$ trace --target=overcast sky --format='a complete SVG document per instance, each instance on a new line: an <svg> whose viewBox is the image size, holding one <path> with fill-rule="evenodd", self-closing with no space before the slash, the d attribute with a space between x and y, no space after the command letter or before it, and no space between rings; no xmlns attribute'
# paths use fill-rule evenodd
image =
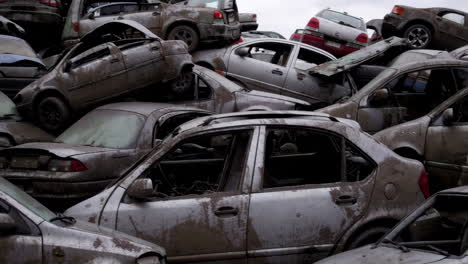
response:
<svg viewBox="0 0 468 264"><path fill-rule="evenodd" d="M369 0L237 0L238 7L240 12L245 12L256 13L258 17L259 30L275 31L289 38L292 33L296 29L305 27L311 17L312 17L321 10L328 7L338 11L344 11L355 16L362 17L366 22L371 19L378 18L383 18L385 14L390 12L394 5L398 4L419 7L447 7L457 9L468 12L468 1L464 0Z"/></svg>

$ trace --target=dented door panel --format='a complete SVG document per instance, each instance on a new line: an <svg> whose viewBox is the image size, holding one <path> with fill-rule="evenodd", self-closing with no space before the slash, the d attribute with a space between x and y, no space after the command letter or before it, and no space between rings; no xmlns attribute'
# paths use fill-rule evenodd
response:
<svg viewBox="0 0 468 264"><path fill-rule="evenodd" d="M386 128L397 125L403 122L404 118L406 115L406 108L402 107L390 107L374 108L368 107L370 108L359 108L358 113L357 121L361 126L363 130L369 133L376 133Z"/></svg>
<svg viewBox="0 0 468 264"><path fill-rule="evenodd" d="M42 236L16 235L12 236L0 236L0 263L18 264L31 263L42 263Z"/></svg>

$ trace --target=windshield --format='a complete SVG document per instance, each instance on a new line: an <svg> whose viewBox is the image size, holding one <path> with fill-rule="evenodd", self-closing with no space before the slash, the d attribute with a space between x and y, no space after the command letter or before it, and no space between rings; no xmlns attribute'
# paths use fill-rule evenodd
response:
<svg viewBox="0 0 468 264"><path fill-rule="evenodd" d="M196 7L200 7L205 8L205 7L218 9L219 7L219 1L217 0L188 0L185 5L187 6Z"/></svg>
<svg viewBox="0 0 468 264"><path fill-rule="evenodd" d="M365 31L365 26L362 20L348 15L330 10L325 10L316 16L324 18L331 21L351 27Z"/></svg>
<svg viewBox="0 0 468 264"><path fill-rule="evenodd" d="M119 149L131 149L136 148L137 140L145 122L146 118L142 115L137 113L117 110L106 110L96 110L86 115L63 133L56 139L56 142L77 145L83 145Z"/></svg>
<svg viewBox="0 0 468 264"><path fill-rule="evenodd" d="M23 40L18 38L13 37L5 36L2 35L0 39L1 44L0 47L0 54L14 54L29 57L37 58L37 56L33 49Z"/></svg>
<svg viewBox="0 0 468 264"><path fill-rule="evenodd" d="M418 249L433 251L443 255L450 255L461 256L468 250L468 207L465 206L468 202L468 196L464 195L444 194L440 194L430 200L412 215L403 223L397 226L382 242L391 244L411 250Z"/></svg>
<svg viewBox="0 0 468 264"><path fill-rule="evenodd" d="M0 177L0 191L6 194L31 211L38 216L42 218L47 221L57 216L54 213L41 204L36 200L6 180L2 177Z"/></svg>

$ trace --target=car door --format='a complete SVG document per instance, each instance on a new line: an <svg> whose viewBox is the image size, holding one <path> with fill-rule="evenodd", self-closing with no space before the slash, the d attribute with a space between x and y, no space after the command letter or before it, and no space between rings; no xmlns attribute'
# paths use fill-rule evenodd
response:
<svg viewBox="0 0 468 264"><path fill-rule="evenodd" d="M332 77L328 77L317 75L314 76L309 74L308 70L316 66L331 60L328 56L313 50L300 47L298 52L295 56L286 78L285 87L282 94L287 96L291 96L312 102L322 102L328 104L332 103L344 96L349 96L351 93L351 89L345 80L343 73Z"/></svg>
<svg viewBox="0 0 468 264"><path fill-rule="evenodd" d="M230 263L245 263L247 222L249 197L248 188L251 178L251 168L256 151L258 132L248 129L221 131L214 134L206 134L190 137L177 143L174 147L145 171L142 176L152 179L155 187L154 198L146 201L140 201L124 198L118 209L117 230L140 237L164 247L170 257L169 262L175 261L186 263L201 262L205 263L210 262L214 263L218 260L230 260Z"/></svg>
<svg viewBox="0 0 468 264"><path fill-rule="evenodd" d="M345 231L361 218L368 205L367 195L372 191L373 181L370 176L376 169L371 161L364 173L356 173L356 167L351 164L352 157L356 156L367 160L356 147L341 137L326 131L297 127L270 126L266 128L259 140L259 149L256 160L256 168L263 168L254 172L249 213L249 230L247 239L249 263L312 263L328 255Z"/></svg>
<svg viewBox="0 0 468 264"><path fill-rule="evenodd" d="M292 56L295 46L290 44L268 41L270 42L256 42L252 44L243 45L231 50L227 70L227 75L242 82L250 89L270 92L280 94L283 90L288 70L291 64ZM248 50L246 56L239 55L241 49Z"/></svg>
<svg viewBox="0 0 468 264"><path fill-rule="evenodd" d="M426 167L431 178L430 184L432 189L431 193L461 185L468 185L468 97L465 92L453 105L449 106L444 110L453 112L453 117L448 118L444 115L445 111L441 111L433 119L427 131L425 153Z"/></svg>
<svg viewBox="0 0 468 264"><path fill-rule="evenodd" d="M462 13L463 12L444 11L437 16L436 19L440 33L440 46L445 48L454 49L466 45L468 42L468 21L466 21L466 14Z"/></svg>
<svg viewBox="0 0 468 264"><path fill-rule="evenodd" d="M6 215L13 219L16 229L10 233L0 233L0 263L22 264L25 263L43 263L42 258L42 239L41 234L37 226L23 215L19 211L4 200L0 198L0 221L0 225L5 224L1 221L5 219L1 215Z"/></svg>

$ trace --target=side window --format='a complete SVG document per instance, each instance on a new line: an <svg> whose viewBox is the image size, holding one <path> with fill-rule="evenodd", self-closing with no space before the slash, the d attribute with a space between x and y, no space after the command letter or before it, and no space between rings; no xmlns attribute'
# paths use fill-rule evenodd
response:
<svg viewBox="0 0 468 264"><path fill-rule="evenodd" d="M370 159L366 157L354 146L349 143L342 137L319 131L296 128L294 129L269 129L267 132L267 137L265 149L265 165L263 185L264 189L281 187L336 183L341 182L348 182L361 181L368 177L375 168L374 164Z"/></svg>
<svg viewBox="0 0 468 264"><path fill-rule="evenodd" d="M162 124L161 125L157 124L154 130L154 139L163 139L166 137L179 126L193 119L204 116L209 115L205 113L187 113L185 114L181 114L174 116L171 118L167 120Z"/></svg>
<svg viewBox="0 0 468 264"><path fill-rule="evenodd" d="M184 141L179 144L157 163L149 169L146 176L151 178L155 187L154 192L154 197L160 199L166 199L177 197L192 195L202 195L220 192L233 192L239 190L242 178L250 141L251 133L247 131L234 133L198 136Z"/></svg>
<svg viewBox="0 0 468 264"><path fill-rule="evenodd" d="M453 117L450 122L454 125L459 124L466 125L467 122L468 124L468 96L464 96L466 97L461 98L454 104L451 107L453 111Z"/></svg>
<svg viewBox="0 0 468 264"><path fill-rule="evenodd" d="M319 53L309 50L302 48L301 48L298 55L297 60L296 58L295 68L301 70L307 70L313 67L321 64L331 60L331 59Z"/></svg>
<svg viewBox="0 0 468 264"><path fill-rule="evenodd" d="M441 16L443 17L443 18L451 21L461 25L465 25L465 16L461 15L462 14L452 13L447 13Z"/></svg>
<svg viewBox="0 0 468 264"><path fill-rule="evenodd" d="M260 43L254 44L249 46L249 53L248 57L258 60L281 66L285 67L287 64L291 54L293 47L292 45L279 43Z"/></svg>
<svg viewBox="0 0 468 264"><path fill-rule="evenodd" d="M110 55L110 51L108 47L98 46L82 53L75 57L71 60L72 64L71 66L72 68L76 68L83 65L97 60L106 56Z"/></svg>
<svg viewBox="0 0 468 264"><path fill-rule="evenodd" d="M460 90L464 89L464 88L468 87L468 68L460 68L456 69L453 69L454 78L455 78L456 87Z"/></svg>
<svg viewBox="0 0 468 264"><path fill-rule="evenodd" d="M16 230L14 232L15 235L38 235L40 232L34 224L28 219L19 212L15 208L10 206L9 204L2 200L0 200L0 213L4 214L8 214L13 220L14 221L16 226Z"/></svg>
<svg viewBox="0 0 468 264"><path fill-rule="evenodd" d="M210 99L212 94L212 89L202 78L198 77L198 82L197 89L198 87L197 96L198 96L197 99L199 100L203 100Z"/></svg>
<svg viewBox="0 0 468 264"><path fill-rule="evenodd" d="M110 5L97 9L95 12L95 17L103 16L107 16L116 15L120 14L122 10L122 6L120 5Z"/></svg>

